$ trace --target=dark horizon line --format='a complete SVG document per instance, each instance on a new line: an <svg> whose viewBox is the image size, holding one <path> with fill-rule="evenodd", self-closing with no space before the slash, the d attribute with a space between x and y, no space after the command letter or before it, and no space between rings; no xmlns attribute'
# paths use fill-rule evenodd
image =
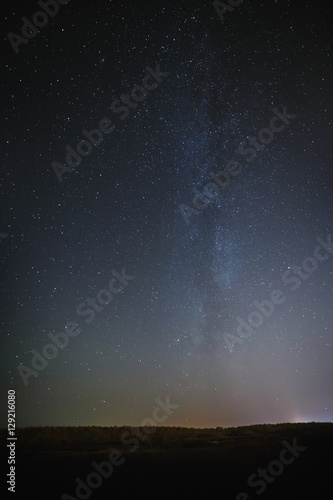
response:
<svg viewBox="0 0 333 500"><path fill-rule="evenodd" d="M76 428L80 427L87 428L119 428L123 427L138 428L175 428L205 430L210 429L214 430L219 429L232 429L263 426L270 425L270 426L289 425L297 425L302 424L306 425L311 424L333 424L333 422L329 421L322 422L322 421L301 421L297 422L293 422L263 423L243 425L234 426L230 426L202 427L194 427L178 425L171 425L167 426L159 425L151 426L131 425L127 424L117 425L34 425L22 427L15 427L21 430L35 428ZM0 429L0 432L8 430L4 427Z"/></svg>

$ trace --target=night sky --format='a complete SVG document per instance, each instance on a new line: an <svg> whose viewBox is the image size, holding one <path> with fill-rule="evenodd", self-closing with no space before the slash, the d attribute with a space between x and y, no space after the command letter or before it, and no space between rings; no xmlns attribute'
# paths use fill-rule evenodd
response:
<svg viewBox="0 0 333 500"><path fill-rule="evenodd" d="M30 20L41 8L37 2L4 2L1 93L2 101L2 208L0 249L1 261L1 402L10 388L17 390L16 425L138 425L152 414L158 397L179 406L163 425L202 427L302 421L333 421L332 362L333 349L332 140L332 58L330 2L294 2L286 0L245 1L219 15L212 1L129 2L100 0L88 3L71 0L24 42L9 41L8 32L22 36L23 16Z"/></svg>

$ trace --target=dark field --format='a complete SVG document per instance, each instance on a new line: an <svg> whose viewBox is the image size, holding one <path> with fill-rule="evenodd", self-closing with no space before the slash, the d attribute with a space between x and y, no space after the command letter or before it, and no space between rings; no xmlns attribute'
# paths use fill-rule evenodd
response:
<svg viewBox="0 0 333 500"><path fill-rule="evenodd" d="M332 494L333 458L333 424L329 423L262 425L232 428L198 429L175 427L140 428L122 427L40 427L17 429L16 464L16 495L7 491L9 497L23 499L113 499L115 494L141 493L150 498L197 494L219 494L218 498L235 500L272 499L297 500L330 498ZM6 462L8 454L4 449L7 431L2 431L1 446L6 473L9 467ZM76 492L78 477L87 485L87 478L92 472L90 489L81 488ZM263 478L258 477L258 468L265 469ZM97 471L92 462L98 467L104 462L103 469ZM252 474L252 485L246 483Z"/></svg>

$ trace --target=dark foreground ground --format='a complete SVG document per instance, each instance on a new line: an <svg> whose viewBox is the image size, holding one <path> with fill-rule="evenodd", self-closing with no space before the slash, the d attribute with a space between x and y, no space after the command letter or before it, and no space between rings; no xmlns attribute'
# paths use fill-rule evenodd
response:
<svg viewBox="0 0 333 500"><path fill-rule="evenodd" d="M144 441L132 436L143 431L127 428L126 444L120 443L119 434L124 435L124 428L116 428L118 435L110 443L110 434L102 428L82 428L76 431L74 440L69 427L65 438L60 428L36 428L19 430L16 451L16 495L7 491L8 496L2 498L45 500L101 499L106 500L125 494L144 494L145 498L172 498L195 493L199 495L216 494L220 499L241 500L267 499L274 500L323 500L332 497L333 459L333 424L312 424L289 424L227 429L194 429L166 428L150 429L151 435ZM87 477L97 470L91 465L94 461L98 464L107 461L113 449L121 453L112 457L123 463L114 467L108 478L100 478L97 474L89 478L102 484L96 488L90 488L91 492L83 487L76 491L78 477L87 485ZM7 474L9 466L5 461L8 454L5 444L7 433L3 430L1 442L3 465L0 469ZM286 448L285 442L294 447L294 454L290 450L282 453L283 460L293 463L279 465L281 452ZM258 477L258 467L267 471L266 479ZM87 438L90 432L93 438L100 429L100 435L95 443ZM246 482L252 474L253 485ZM5 481L2 473L2 487Z"/></svg>

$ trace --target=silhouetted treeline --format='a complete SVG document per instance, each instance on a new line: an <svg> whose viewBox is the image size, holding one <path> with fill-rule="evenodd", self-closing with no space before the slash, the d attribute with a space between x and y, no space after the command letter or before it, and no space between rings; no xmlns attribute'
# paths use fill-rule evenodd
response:
<svg viewBox="0 0 333 500"><path fill-rule="evenodd" d="M98 426L56 427L29 427L16 429L17 447L22 450L67 450L100 449L111 447L125 447L131 438L136 436L140 437L140 446L157 448L209 446L222 445L230 440L245 440L273 436L280 436L320 433L318 434L332 433L333 423L312 423L298 423L264 424L247 426L223 428L224 427L208 428L164 427L143 427L119 426L105 427ZM1 433L1 442L4 443L7 437L7 430L3 429Z"/></svg>

